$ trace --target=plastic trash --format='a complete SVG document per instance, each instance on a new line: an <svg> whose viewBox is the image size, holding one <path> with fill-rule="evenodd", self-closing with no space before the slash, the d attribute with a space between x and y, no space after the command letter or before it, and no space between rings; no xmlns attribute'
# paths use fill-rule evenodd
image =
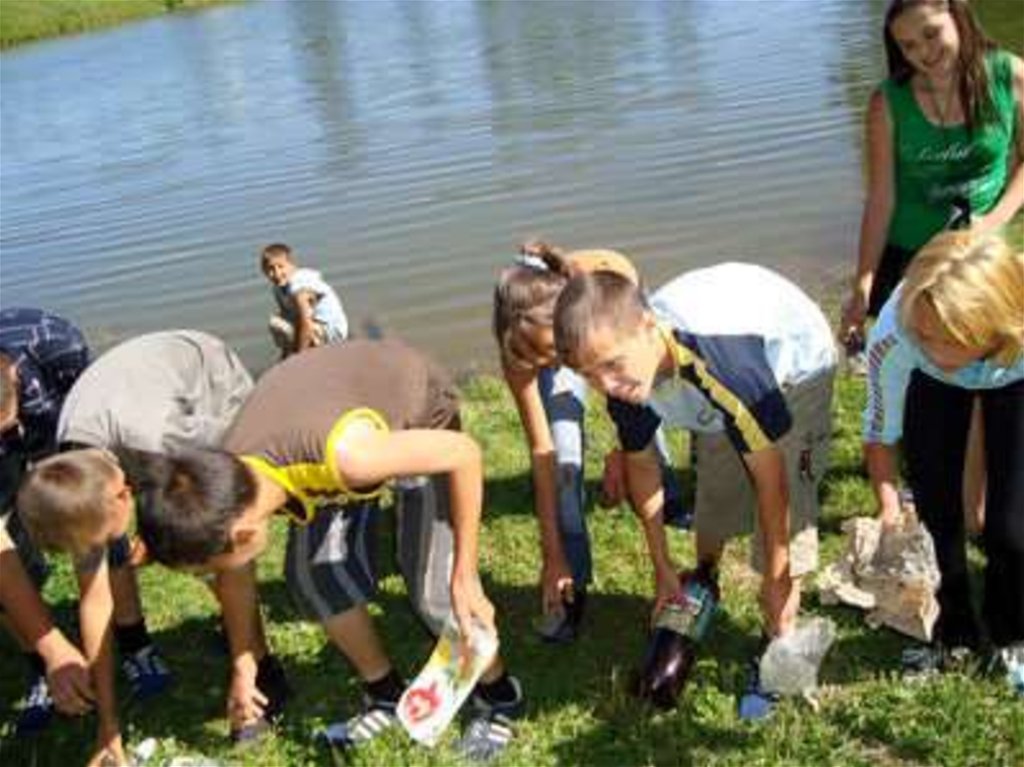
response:
<svg viewBox="0 0 1024 767"><path fill-rule="evenodd" d="M413 739L427 746L434 746L471 692L482 674L491 664L496 656L499 644L497 635L474 621L472 636L464 643L454 619L449 618L430 657L421 672L405 691L399 700L397 714L400 722Z"/></svg>
<svg viewBox="0 0 1024 767"><path fill-rule="evenodd" d="M782 695L807 695L818 688L818 672L824 657L835 638L835 626L828 618L817 617L801 623L791 632L770 642L760 660L760 678L762 688L767 692Z"/></svg>
<svg viewBox="0 0 1024 767"><path fill-rule="evenodd" d="M137 744L132 750L131 755L133 764L137 767L141 767L149 761L155 753L157 748L157 741L154 737L149 737Z"/></svg>
<svg viewBox="0 0 1024 767"><path fill-rule="evenodd" d="M1020 695L1024 696L1024 643L1017 644L1000 650L999 655L1006 671L1006 679L1012 689Z"/></svg>

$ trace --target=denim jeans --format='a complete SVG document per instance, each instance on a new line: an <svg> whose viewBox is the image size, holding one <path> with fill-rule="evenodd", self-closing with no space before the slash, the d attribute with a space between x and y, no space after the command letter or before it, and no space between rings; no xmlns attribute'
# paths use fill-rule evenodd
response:
<svg viewBox="0 0 1024 767"><path fill-rule="evenodd" d="M585 502L583 459L585 445L584 422L587 386L583 378L569 368L541 368L538 377L538 383L550 427L556 455L557 519L562 545L576 585L583 588L592 581L592 560L589 537L584 514ZM656 436L656 448L662 468L666 518L680 512L682 503L680 482L668 458L663 432L660 428Z"/></svg>

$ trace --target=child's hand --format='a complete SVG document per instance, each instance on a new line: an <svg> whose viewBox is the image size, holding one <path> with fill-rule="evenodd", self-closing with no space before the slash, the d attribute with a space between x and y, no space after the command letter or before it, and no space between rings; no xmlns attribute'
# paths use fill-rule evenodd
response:
<svg viewBox="0 0 1024 767"><path fill-rule="evenodd" d="M83 715L93 708L94 696L87 662L78 649L65 640L61 646L45 657L47 672L47 682L56 708L65 715Z"/></svg>
<svg viewBox="0 0 1024 767"><path fill-rule="evenodd" d="M130 763L125 754L120 733L109 736L100 736L97 741L96 750L90 759L87 767L130 767Z"/></svg>
<svg viewBox="0 0 1024 767"><path fill-rule="evenodd" d="M652 626L661 612L669 603L680 603L683 598L683 593L679 578L676 572L668 567L663 570L655 570L655 602L651 618Z"/></svg>
<svg viewBox="0 0 1024 767"><path fill-rule="evenodd" d="M572 603L573 597L573 578L569 567L563 556L544 557L541 576L542 608L544 615L563 611L563 598Z"/></svg>
<svg viewBox="0 0 1024 767"><path fill-rule="evenodd" d="M240 667L236 665L233 669L227 704L227 714L231 730L237 730L258 720L264 716L265 709L268 704L268 699L258 688L256 682L256 665L253 663Z"/></svg>
<svg viewBox="0 0 1024 767"><path fill-rule="evenodd" d="M490 632L495 633L495 609L484 593L477 573L460 573L456 571L452 575L451 589L452 609L464 644L472 635L472 622L474 618Z"/></svg>
<svg viewBox="0 0 1024 767"><path fill-rule="evenodd" d="M868 304L868 294L860 289L855 289L844 303L838 336L841 343L846 344L853 338L864 338L864 329L867 316Z"/></svg>

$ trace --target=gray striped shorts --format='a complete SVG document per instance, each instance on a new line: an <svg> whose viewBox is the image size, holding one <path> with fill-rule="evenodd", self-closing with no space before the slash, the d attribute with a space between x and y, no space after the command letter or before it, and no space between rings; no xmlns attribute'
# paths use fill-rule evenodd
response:
<svg viewBox="0 0 1024 767"><path fill-rule="evenodd" d="M286 553L285 576L292 597L305 617L321 622L372 600L377 590L377 567L376 558L378 530L383 512L376 500L321 506L313 521L307 525L291 524ZM454 538L451 526L447 474L429 477L401 478L394 483L396 534L396 557L414 608L433 633L438 634L450 610L450 578L454 549Z"/></svg>

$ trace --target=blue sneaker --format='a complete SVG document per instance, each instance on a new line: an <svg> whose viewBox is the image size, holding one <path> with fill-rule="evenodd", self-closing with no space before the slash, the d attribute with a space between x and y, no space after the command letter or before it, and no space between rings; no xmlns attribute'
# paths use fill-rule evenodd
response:
<svg viewBox="0 0 1024 767"><path fill-rule="evenodd" d="M515 698L509 702L491 703L475 692L471 699L473 717L457 746L457 752L470 761L480 763L489 762L503 752L514 736L513 722L524 714L525 701L520 682L514 677L509 676L509 680L515 691Z"/></svg>
<svg viewBox="0 0 1024 767"><path fill-rule="evenodd" d="M15 734L19 737L31 736L40 732L46 728L53 718L55 709L53 701L50 695L45 675L35 675L27 693L21 704L20 711L15 724Z"/></svg>
<svg viewBox="0 0 1024 767"><path fill-rule="evenodd" d="M133 697L140 701L148 699L160 694L170 686L173 678L164 660L154 645L150 644L141 650L122 659L122 669L131 686Z"/></svg>
<svg viewBox="0 0 1024 767"><path fill-rule="evenodd" d="M779 695L765 691L761 686L760 677L760 657L758 654L749 664L746 682L738 702L738 715L741 720L748 721L756 721L769 718L780 699Z"/></svg>

